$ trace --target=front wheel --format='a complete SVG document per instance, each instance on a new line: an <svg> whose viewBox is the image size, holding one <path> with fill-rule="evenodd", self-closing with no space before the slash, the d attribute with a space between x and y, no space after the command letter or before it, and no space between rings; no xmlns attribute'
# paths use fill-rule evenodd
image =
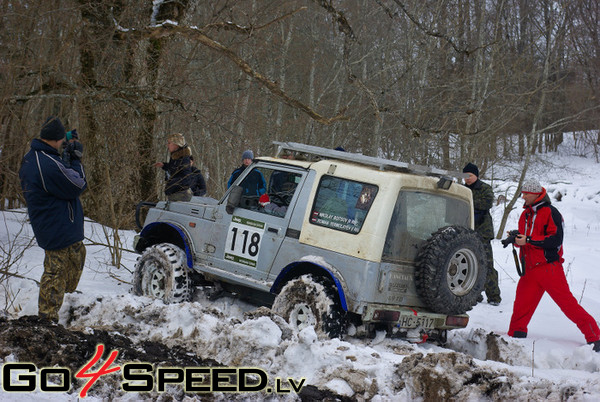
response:
<svg viewBox="0 0 600 402"><path fill-rule="evenodd" d="M154 245L146 249L136 263L133 284L133 293L137 295L141 295L163 300L165 304L182 302L190 300L190 282L187 268L185 264L185 253L179 247L166 243Z"/></svg>
<svg viewBox="0 0 600 402"><path fill-rule="evenodd" d="M271 310L285 319L296 331L300 331L309 326L313 326L319 338L333 338L342 337L346 331L345 313L340 303L333 284L323 278L315 278L311 275L303 275L288 282L276 297Z"/></svg>

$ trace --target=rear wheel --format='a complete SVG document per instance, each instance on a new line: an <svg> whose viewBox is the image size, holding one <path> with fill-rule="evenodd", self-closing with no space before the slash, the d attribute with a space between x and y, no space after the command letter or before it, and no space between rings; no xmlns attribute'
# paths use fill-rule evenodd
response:
<svg viewBox="0 0 600 402"><path fill-rule="evenodd" d="M295 330L300 331L309 326L313 326L317 334L322 338L335 338L343 336L346 331L346 315L340 304L334 284L323 278L315 278L311 275L304 275L288 282L277 296L273 304L272 310L289 322Z"/></svg>
<svg viewBox="0 0 600 402"><path fill-rule="evenodd" d="M185 264L185 253L179 247L166 243L154 245L146 249L138 260L135 268L133 290L134 294L141 295L163 300L166 303L178 303L190 300L190 281L188 275L188 270Z"/></svg>
<svg viewBox="0 0 600 402"><path fill-rule="evenodd" d="M484 287L487 274L487 266L484 247L478 234L472 230L459 226L449 226L440 229L432 235L416 258L415 281L417 291L429 308L438 313L449 314L461 314L471 309L477 302L477 298L481 293Z"/></svg>

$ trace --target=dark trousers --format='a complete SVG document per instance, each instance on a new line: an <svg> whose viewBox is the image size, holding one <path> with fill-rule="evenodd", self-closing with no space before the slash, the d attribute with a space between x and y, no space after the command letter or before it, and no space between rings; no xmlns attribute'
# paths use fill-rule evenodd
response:
<svg viewBox="0 0 600 402"><path fill-rule="evenodd" d="M494 267L494 263L492 247L489 240L483 242L484 247L486 255L486 259L488 264L488 270L485 285L485 291L488 302L501 302L501 297L498 280L498 272Z"/></svg>

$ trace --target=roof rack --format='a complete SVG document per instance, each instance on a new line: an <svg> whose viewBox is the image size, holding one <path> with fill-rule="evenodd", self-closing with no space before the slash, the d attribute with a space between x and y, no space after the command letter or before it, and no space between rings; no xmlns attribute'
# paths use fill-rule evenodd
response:
<svg viewBox="0 0 600 402"><path fill-rule="evenodd" d="M383 158L367 156L362 154L336 150L292 142L280 142L274 141L273 144L277 146L276 156L279 157L286 151L302 155L306 160L313 161L328 159L346 161L376 167L382 170L387 170L403 172L436 177L452 177L462 179L467 178L466 174L456 171L452 171L430 167L389 160Z"/></svg>

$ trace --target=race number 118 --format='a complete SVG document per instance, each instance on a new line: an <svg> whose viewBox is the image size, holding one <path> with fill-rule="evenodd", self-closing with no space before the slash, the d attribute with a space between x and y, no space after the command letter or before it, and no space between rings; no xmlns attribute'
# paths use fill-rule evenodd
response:
<svg viewBox="0 0 600 402"><path fill-rule="evenodd" d="M256 267L261 243L263 237L265 224L262 222L252 220L236 216L234 216L230 225L226 242L224 259L252 267Z"/></svg>
<svg viewBox="0 0 600 402"><path fill-rule="evenodd" d="M258 254L261 235L257 232L251 232L248 230L243 230L240 234L242 238L241 249L241 254L247 254L252 257L254 257ZM239 227L234 227L231 229L233 233L232 237L231 252L235 252L236 248L236 243L238 240L238 235ZM248 238L250 235L250 241L248 245Z"/></svg>

